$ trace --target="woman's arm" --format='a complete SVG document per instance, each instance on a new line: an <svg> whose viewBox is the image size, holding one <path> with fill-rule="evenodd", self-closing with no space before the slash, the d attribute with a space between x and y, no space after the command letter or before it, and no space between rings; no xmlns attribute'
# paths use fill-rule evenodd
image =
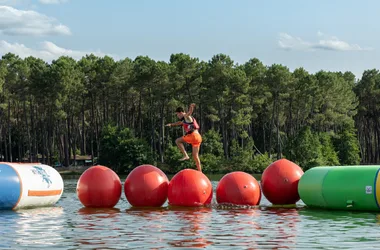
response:
<svg viewBox="0 0 380 250"><path fill-rule="evenodd" d="M173 123L169 123L164 126L166 126L170 127L174 126L178 126L182 125L183 122L181 121L180 121Z"/></svg>
<svg viewBox="0 0 380 250"><path fill-rule="evenodd" d="M185 115L185 117L187 117L191 116L194 110L195 104L196 103L192 103L192 105L191 103L188 111Z"/></svg>

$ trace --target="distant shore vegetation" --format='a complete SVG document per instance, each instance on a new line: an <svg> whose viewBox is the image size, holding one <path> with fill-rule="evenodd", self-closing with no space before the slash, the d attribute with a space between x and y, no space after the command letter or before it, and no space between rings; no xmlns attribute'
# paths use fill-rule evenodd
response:
<svg viewBox="0 0 380 250"><path fill-rule="evenodd" d="M236 64L228 55L217 54L208 61L203 61L186 54L172 54L168 62L154 60L146 56L138 56L133 60L129 58L117 61L110 57L97 57L91 54L79 60L63 56L49 63L34 57L21 58L14 54L9 53L2 56L0 63L0 152L3 161L38 162L65 167L75 164L77 156L90 156L88 162L105 165L120 173L127 173L140 164L151 164L159 167L167 173L174 173L184 168L196 168L193 161L179 162L181 155L174 141L184 133L181 127L167 129L164 124L177 121L174 111L176 107L196 103L194 115L198 121L203 139L200 154L203 171L209 173L225 173L233 171L260 173L272 162L281 158L286 158L296 163L305 170L315 166L338 165L378 164L380 157L380 72L375 69L365 70L360 79L356 79L353 73L320 71L312 74L300 67L291 72L288 67L279 64L265 65L256 57L242 64Z"/></svg>

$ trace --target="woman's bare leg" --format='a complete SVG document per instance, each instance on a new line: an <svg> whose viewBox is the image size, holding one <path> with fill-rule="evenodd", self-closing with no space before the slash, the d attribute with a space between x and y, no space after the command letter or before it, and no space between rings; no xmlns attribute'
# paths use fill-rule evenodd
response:
<svg viewBox="0 0 380 250"><path fill-rule="evenodd" d="M177 137L176 141L175 141L178 147L184 156L184 157L179 160L181 161L190 159L189 158L189 157L184 147L183 143L185 142L182 137L178 138Z"/></svg>
<svg viewBox="0 0 380 250"><path fill-rule="evenodd" d="M193 158L196 164L197 168L198 171L202 172L200 159L199 158L199 152L200 146L193 146L192 148L192 152Z"/></svg>

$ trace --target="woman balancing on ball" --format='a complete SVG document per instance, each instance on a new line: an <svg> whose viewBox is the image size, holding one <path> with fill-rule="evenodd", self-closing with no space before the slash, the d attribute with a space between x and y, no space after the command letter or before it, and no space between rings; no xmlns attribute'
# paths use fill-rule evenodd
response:
<svg viewBox="0 0 380 250"><path fill-rule="evenodd" d="M187 114L182 107L178 107L175 112L180 121L174 123L170 123L166 125L170 127L175 126L180 126L182 125L186 133L185 135L176 139L176 143L178 147L184 156L180 161L188 160L189 157L184 147L183 143L187 143L192 145L192 152L193 158L196 164L198 171L202 171L201 169L201 165L199 157L199 153L200 145L202 142L202 138L198 130L199 126L195 119L192 115L195 105L196 104L192 103L189 108Z"/></svg>

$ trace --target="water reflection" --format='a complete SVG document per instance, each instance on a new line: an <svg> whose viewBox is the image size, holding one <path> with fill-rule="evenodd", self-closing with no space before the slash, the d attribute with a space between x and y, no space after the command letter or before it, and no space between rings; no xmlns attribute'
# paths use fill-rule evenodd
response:
<svg viewBox="0 0 380 250"><path fill-rule="evenodd" d="M212 208L208 207L170 207L167 212L168 217L169 216L180 224L180 227L176 236L175 239L169 239L167 243L173 247L184 247L199 248L203 248L214 243L207 237L208 233L211 228L212 220Z"/></svg>
<svg viewBox="0 0 380 250"><path fill-rule="evenodd" d="M215 245L227 245L231 247L237 247L247 249L255 249L265 247L276 249L281 248L291 248L295 246L299 230L297 226L300 221L298 209L286 209L266 207L265 208L253 207L240 207L242 208L231 207L231 209L225 208L216 210L218 217L223 217L223 225L214 225L214 227L219 227L221 231L214 231L213 237L218 241Z"/></svg>
<svg viewBox="0 0 380 250"><path fill-rule="evenodd" d="M19 215L19 219L14 221L13 228L14 226L14 234L7 234L12 237L16 234L18 236L13 244L24 246L34 246L47 247L56 244L64 239L62 234L64 230L63 223L64 219L62 215L63 215L63 207L42 207L40 208L25 209L14 211Z"/></svg>
<svg viewBox="0 0 380 250"><path fill-rule="evenodd" d="M120 209L118 208L97 208L83 207L78 210L78 214L86 216L86 215L98 217L96 218L108 218L115 217L119 212L120 214Z"/></svg>
<svg viewBox="0 0 380 250"><path fill-rule="evenodd" d="M138 220L142 224L141 229L145 230L147 232L153 232L149 234L154 236L157 235L162 232L164 231L164 229L165 223L167 219L165 213L165 207L132 207L128 209L126 209L126 211L127 215L131 217L128 218L132 221L134 221Z"/></svg>
<svg viewBox="0 0 380 250"><path fill-rule="evenodd" d="M342 248L349 248L362 249L369 247L368 249L372 249L376 244L372 243L379 240L379 218L375 212L350 211L336 210L308 209L305 208L299 211L302 221L303 232L302 237L304 239L311 235L309 230L314 229L313 237L311 238L309 244L319 245L320 244L328 244L331 246L338 245ZM363 229L367 227L367 231Z"/></svg>
<svg viewBox="0 0 380 250"><path fill-rule="evenodd" d="M146 218L150 218L155 216L158 214L162 215L167 209L168 208L162 207L131 207L125 210L127 214L132 215L144 217Z"/></svg>
<svg viewBox="0 0 380 250"><path fill-rule="evenodd" d="M78 210L79 220L81 223L76 224L76 231L82 232L81 234L77 234L75 238L75 242L77 246L83 246L84 245L96 247L100 247L103 249L107 249L103 247L115 239L119 237L117 232L121 229L120 226L120 215L121 211L117 208L93 208L83 207ZM91 233L88 231L95 231Z"/></svg>
<svg viewBox="0 0 380 250"><path fill-rule="evenodd" d="M261 235L258 233L261 229L260 220L260 210L254 207L244 206L236 206L226 207L227 206L220 207L216 209L216 217L222 217L224 218L223 222L217 222L217 225L213 225L214 228L218 228L220 230L212 230L212 237L216 240L215 246L228 246L229 248L250 249L257 249L258 246L256 241L259 238L265 237L265 235Z"/></svg>
<svg viewBox="0 0 380 250"><path fill-rule="evenodd" d="M297 241L297 237L299 233L297 225L300 221L299 211L295 208L290 209L284 208L267 208L268 216L272 218L270 220L272 224L272 229L275 235L272 239L267 239L266 244L274 248L279 249L277 248L286 249L293 249L296 245Z"/></svg>

